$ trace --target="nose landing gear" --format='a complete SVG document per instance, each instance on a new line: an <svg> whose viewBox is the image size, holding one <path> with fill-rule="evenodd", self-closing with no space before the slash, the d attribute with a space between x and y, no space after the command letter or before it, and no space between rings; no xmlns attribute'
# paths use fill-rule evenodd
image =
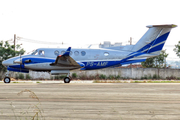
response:
<svg viewBox="0 0 180 120"><path fill-rule="evenodd" d="M9 76L9 72L8 70L4 79L4 83L10 83L11 81L11 80Z"/></svg>
<svg viewBox="0 0 180 120"><path fill-rule="evenodd" d="M4 79L4 83L10 83L11 81L10 77L5 77Z"/></svg>

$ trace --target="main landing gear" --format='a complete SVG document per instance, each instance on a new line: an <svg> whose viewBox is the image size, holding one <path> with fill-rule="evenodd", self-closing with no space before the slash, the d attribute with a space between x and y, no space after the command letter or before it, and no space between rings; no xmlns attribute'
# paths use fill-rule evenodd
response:
<svg viewBox="0 0 180 120"><path fill-rule="evenodd" d="M65 77L64 79L64 83L70 83L71 79L69 77Z"/></svg>
<svg viewBox="0 0 180 120"><path fill-rule="evenodd" d="M70 72L69 74L68 72L67 77L64 78L64 83L70 83L71 79L70 76Z"/></svg>
<svg viewBox="0 0 180 120"><path fill-rule="evenodd" d="M7 71L7 72L4 79L4 83L10 83L11 81L10 77L9 76L9 71Z"/></svg>

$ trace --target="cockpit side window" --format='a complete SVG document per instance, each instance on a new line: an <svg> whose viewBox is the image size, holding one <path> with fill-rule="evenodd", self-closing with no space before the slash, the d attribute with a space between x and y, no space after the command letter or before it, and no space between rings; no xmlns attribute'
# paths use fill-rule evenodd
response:
<svg viewBox="0 0 180 120"><path fill-rule="evenodd" d="M45 52L43 50L39 50L39 54L40 56L44 56Z"/></svg>

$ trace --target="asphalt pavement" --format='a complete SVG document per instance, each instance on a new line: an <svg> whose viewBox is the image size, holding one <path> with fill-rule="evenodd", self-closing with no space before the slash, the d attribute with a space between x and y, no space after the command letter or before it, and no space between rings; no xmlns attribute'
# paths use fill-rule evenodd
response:
<svg viewBox="0 0 180 120"><path fill-rule="evenodd" d="M68 84L60 83L27 83L12 83L8 84L0 83L0 120L16 120L33 119L58 120L86 120L84 119L93 120L158 120L180 120L180 83L72 83Z"/></svg>

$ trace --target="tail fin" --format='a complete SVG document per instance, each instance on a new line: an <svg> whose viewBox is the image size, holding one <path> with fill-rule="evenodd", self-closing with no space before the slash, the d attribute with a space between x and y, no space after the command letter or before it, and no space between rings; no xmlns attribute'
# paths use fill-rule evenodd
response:
<svg viewBox="0 0 180 120"><path fill-rule="evenodd" d="M149 29L136 44L133 48L132 51L139 52L147 53L152 54L160 54L160 52L162 49L172 28L177 27L177 25L171 24L169 25L151 25L147 26Z"/></svg>

